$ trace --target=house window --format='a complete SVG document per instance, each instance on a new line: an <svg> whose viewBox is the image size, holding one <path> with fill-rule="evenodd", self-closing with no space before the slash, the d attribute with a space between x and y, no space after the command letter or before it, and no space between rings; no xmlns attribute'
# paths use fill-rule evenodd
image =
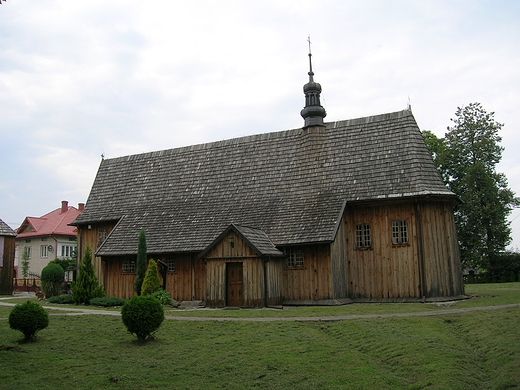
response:
<svg viewBox="0 0 520 390"><path fill-rule="evenodd" d="M368 224L358 224L355 231L356 237L356 248L362 249L366 249L371 248L371 238L370 225Z"/></svg>
<svg viewBox="0 0 520 390"><path fill-rule="evenodd" d="M392 244L395 245L401 245L408 244L407 220L402 220L400 221L392 221Z"/></svg>
<svg viewBox="0 0 520 390"><path fill-rule="evenodd" d="M135 261L133 260L124 260L122 266L122 272L125 273L135 273Z"/></svg>
<svg viewBox="0 0 520 390"><path fill-rule="evenodd" d="M76 248L75 246L67 245L63 245L61 248L61 257L74 257L74 253Z"/></svg>
<svg viewBox="0 0 520 390"><path fill-rule="evenodd" d="M41 248L41 255L40 253L41 258L47 258L48 256L48 246L46 245L41 245L40 250Z"/></svg>
<svg viewBox="0 0 520 390"><path fill-rule="evenodd" d="M289 268L299 268L304 266L304 261L303 252L300 250L287 250L286 253L286 266Z"/></svg>
<svg viewBox="0 0 520 390"><path fill-rule="evenodd" d="M166 259L167 271L170 272L175 272L175 263L174 259Z"/></svg>
<svg viewBox="0 0 520 390"><path fill-rule="evenodd" d="M100 228L98 231L98 248L104 242L107 236L107 232L105 228Z"/></svg>
<svg viewBox="0 0 520 390"><path fill-rule="evenodd" d="M26 258L29 259L32 257L32 248L29 246L27 246L23 249L25 249Z"/></svg>

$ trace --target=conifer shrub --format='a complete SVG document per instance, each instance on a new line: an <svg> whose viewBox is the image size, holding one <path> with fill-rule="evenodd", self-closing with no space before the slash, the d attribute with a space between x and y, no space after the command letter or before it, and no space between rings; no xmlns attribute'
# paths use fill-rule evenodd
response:
<svg viewBox="0 0 520 390"><path fill-rule="evenodd" d="M114 297L100 297L98 298L92 298L90 301L90 305L95 306L108 307L123 306L123 305L127 300L122 298Z"/></svg>
<svg viewBox="0 0 520 390"><path fill-rule="evenodd" d="M136 336L139 341L144 341L157 331L164 319L164 309L160 302L152 296L133 296L130 300L126 301L121 310L122 320L128 331L130 333Z"/></svg>
<svg viewBox="0 0 520 390"><path fill-rule="evenodd" d="M148 266L144 278L141 291L141 295L150 295L157 291L161 288L161 283L159 277L157 263L152 259L148 262Z"/></svg>
<svg viewBox="0 0 520 390"><path fill-rule="evenodd" d="M48 315L42 307L36 303L28 301L23 304L16 305L12 310L9 316L9 325L11 329L21 331L24 335L26 342L34 339L38 331L47 327L49 323Z"/></svg>
<svg viewBox="0 0 520 390"><path fill-rule="evenodd" d="M63 294L61 295L54 296L46 300L50 303L57 304L75 304L72 294Z"/></svg>
<svg viewBox="0 0 520 390"><path fill-rule="evenodd" d="M64 271L62 267L58 264L54 263L50 263L44 267L41 273L41 286L46 298L48 298L59 295L63 292L64 278Z"/></svg>
<svg viewBox="0 0 520 390"><path fill-rule="evenodd" d="M79 273L76 281L72 283L72 292L73 300L78 304L89 304L92 298L104 297L105 295L104 289L99 285L97 275L96 277L92 261L91 248L87 246L82 260L79 267Z"/></svg>
<svg viewBox="0 0 520 390"><path fill-rule="evenodd" d="M147 266L146 267L147 255L147 249L145 229L141 229L139 233L138 242L137 254L136 269L136 278L134 282L134 291L138 294L136 295L141 295L142 285L144 281L145 274Z"/></svg>

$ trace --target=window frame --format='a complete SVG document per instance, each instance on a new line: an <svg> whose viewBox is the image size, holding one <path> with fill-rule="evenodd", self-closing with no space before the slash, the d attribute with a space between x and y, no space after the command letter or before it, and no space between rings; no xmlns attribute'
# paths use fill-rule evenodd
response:
<svg viewBox="0 0 520 390"><path fill-rule="evenodd" d="M40 257L43 258L48 258L49 254L49 249L48 245L41 245L40 248Z"/></svg>
<svg viewBox="0 0 520 390"><path fill-rule="evenodd" d="M372 240L371 223L358 223L355 226L354 234L355 232L355 250L372 250Z"/></svg>
<svg viewBox="0 0 520 390"><path fill-rule="evenodd" d="M122 263L122 273L125 274L135 274L136 272L136 260L134 259L124 259Z"/></svg>
<svg viewBox="0 0 520 390"><path fill-rule="evenodd" d="M393 247L410 245L408 223L406 219L402 220L391 220L391 241Z"/></svg>
<svg viewBox="0 0 520 390"><path fill-rule="evenodd" d="M305 266L305 260L304 255L302 250L298 249L287 249L284 251L286 256L285 263L285 268L288 269L303 269Z"/></svg>

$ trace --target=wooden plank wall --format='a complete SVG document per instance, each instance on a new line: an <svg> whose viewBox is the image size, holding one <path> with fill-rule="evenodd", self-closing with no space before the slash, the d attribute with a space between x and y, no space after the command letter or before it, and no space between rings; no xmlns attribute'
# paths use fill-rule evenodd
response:
<svg viewBox="0 0 520 390"><path fill-rule="evenodd" d="M135 295L133 285L136 277L136 273L122 273L122 266L124 258L120 257L114 257L104 262L106 271L104 287L108 297L118 297L128 299Z"/></svg>
<svg viewBox="0 0 520 390"><path fill-rule="evenodd" d="M0 241L0 245L3 245L2 267L0 267L0 295L11 295L13 292L14 268L15 242L15 237L7 236L3 236Z"/></svg>
<svg viewBox="0 0 520 390"><path fill-rule="evenodd" d="M205 267L201 260L196 258L194 254L180 254L173 257L175 261L175 271L166 273L166 290L172 298L178 301L191 300L205 300ZM136 277L136 273L122 273L122 267L123 261L129 257L111 257L105 259L106 278L105 289L108 296L115 296L128 299L135 295L133 285ZM161 258L161 256L155 256L155 258ZM154 259L154 256L149 257Z"/></svg>
<svg viewBox="0 0 520 390"><path fill-rule="evenodd" d="M78 263L82 260L86 246L90 246L93 258L92 258L94 269L101 285L105 285L105 269L100 257L94 255L99 247L99 229L106 229L106 234L109 235L117 222L109 222L107 223L102 223L94 225L93 224L89 230L88 225L83 225L78 227Z"/></svg>
<svg viewBox="0 0 520 390"><path fill-rule="evenodd" d="M347 266L346 275L347 293L350 298L389 298L420 297L420 279L418 257L416 218L413 204L373 205L369 207L355 206L348 207L345 213L344 220ZM401 246L392 246L391 236L392 232L391 224L392 220L407 220L409 245ZM356 249L355 228L356 224L370 224L372 245L371 249Z"/></svg>
<svg viewBox="0 0 520 390"><path fill-rule="evenodd" d="M284 268L284 299L293 300L309 300L328 299L332 298L332 283L330 257L330 245L326 244L320 245L311 245L295 247L290 249L302 250L304 258L304 267L300 268Z"/></svg>
<svg viewBox="0 0 520 390"><path fill-rule="evenodd" d="M341 223L337 232L335 239L331 244L331 267L332 289L332 298L339 299L347 297L346 276L346 265L347 261L346 256L346 232L345 223Z"/></svg>
<svg viewBox="0 0 520 390"><path fill-rule="evenodd" d="M212 307L222 307L226 306L226 263L231 262L241 262L243 266L243 287L244 307L261 307L265 305L264 289L265 289L263 261L249 245L237 234L232 230L227 235L210 250L204 258L207 263L206 270L206 305Z"/></svg>
<svg viewBox="0 0 520 390"><path fill-rule="evenodd" d="M199 300L203 301L205 298L206 268L201 259L197 259L195 254L179 254L172 257L175 261L175 272L168 272L166 276L166 290L172 298L179 301L190 300Z"/></svg>
<svg viewBox="0 0 520 390"><path fill-rule="evenodd" d="M280 305L283 301L284 297L283 298L284 289L283 282L284 278L283 277L285 265L285 259L281 258L271 258L265 265L266 270L267 274L267 305L270 306Z"/></svg>
<svg viewBox="0 0 520 390"><path fill-rule="evenodd" d="M452 204L441 202L430 202L418 204L417 209L422 221L422 231L424 246L424 290L423 294L427 297L432 297L455 296L464 294L461 265Z"/></svg>

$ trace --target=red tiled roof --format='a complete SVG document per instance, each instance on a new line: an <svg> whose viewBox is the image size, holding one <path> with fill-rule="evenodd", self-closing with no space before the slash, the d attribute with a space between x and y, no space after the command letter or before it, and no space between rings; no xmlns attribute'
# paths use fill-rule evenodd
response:
<svg viewBox="0 0 520 390"><path fill-rule="evenodd" d="M73 206L66 206L66 211L63 212L64 208L59 208L48 213L40 217L26 217L24 221L17 230L18 234L17 238L37 237L53 235L68 236L77 236L77 228L73 226L68 226L68 224L75 220L79 215L82 212Z"/></svg>

